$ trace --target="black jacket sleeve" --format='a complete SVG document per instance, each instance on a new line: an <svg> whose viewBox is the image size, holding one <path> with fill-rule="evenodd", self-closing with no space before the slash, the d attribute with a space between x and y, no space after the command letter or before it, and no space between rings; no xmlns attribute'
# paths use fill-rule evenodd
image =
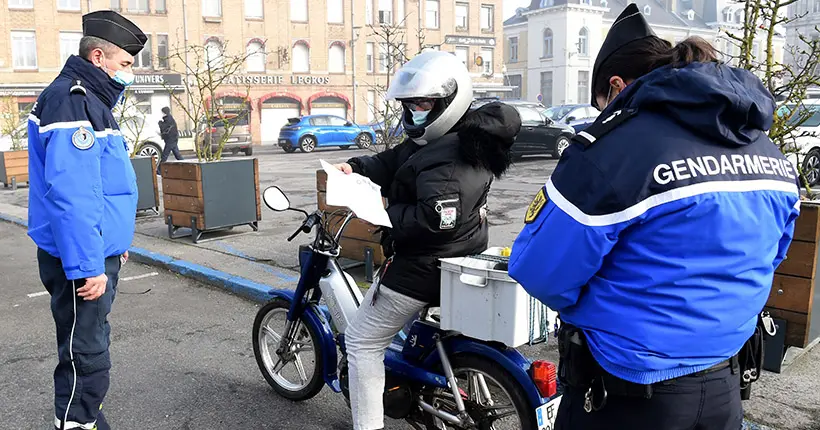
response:
<svg viewBox="0 0 820 430"><path fill-rule="evenodd" d="M455 175L456 165L452 162L448 162L430 166L419 172L416 177L417 199L416 204L396 203L391 203L387 209L388 214L393 227L390 231L391 237L398 242L407 241L423 241L429 243L445 243L455 236L460 226L463 215L464 206L462 202L459 182Z"/></svg>
<svg viewBox="0 0 820 430"><path fill-rule="evenodd" d="M170 122L166 120L160 120L159 123L160 133L161 137L163 140L167 140L169 136L169 133L171 126Z"/></svg>
<svg viewBox="0 0 820 430"><path fill-rule="evenodd" d="M401 153L407 143L406 142L372 156L364 156L352 158L348 161L354 172L367 177L382 188L382 194L386 193L389 189L396 172L402 163L401 157Z"/></svg>

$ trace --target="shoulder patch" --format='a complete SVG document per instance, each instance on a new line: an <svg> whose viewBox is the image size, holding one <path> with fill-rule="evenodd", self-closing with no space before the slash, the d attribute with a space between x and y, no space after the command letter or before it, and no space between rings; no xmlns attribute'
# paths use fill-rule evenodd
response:
<svg viewBox="0 0 820 430"><path fill-rule="evenodd" d="M525 217L525 223L529 224L535 221L539 215L546 204L548 200L546 196L545 187L542 187L538 192L530 204L527 210Z"/></svg>
<svg viewBox="0 0 820 430"><path fill-rule="evenodd" d="M84 127L80 127L72 136L72 142L75 147L81 150L86 150L92 147L95 141L95 138L93 132L88 130Z"/></svg>
<svg viewBox="0 0 820 430"><path fill-rule="evenodd" d="M77 80L75 84L70 89L70 94L79 94L85 96L86 94L86 89L81 85L81 81Z"/></svg>
<svg viewBox="0 0 820 430"><path fill-rule="evenodd" d="M632 117L637 113L637 109L622 109L609 114L605 117L601 116L592 124L584 130L577 133L573 140L580 143L586 148L592 145L598 139L602 137L609 132Z"/></svg>

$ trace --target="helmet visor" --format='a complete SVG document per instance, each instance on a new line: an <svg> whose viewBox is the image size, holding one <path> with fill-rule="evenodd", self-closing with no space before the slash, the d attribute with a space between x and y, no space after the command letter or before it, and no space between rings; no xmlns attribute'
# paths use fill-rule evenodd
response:
<svg viewBox="0 0 820 430"><path fill-rule="evenodd" d="M389 100L401 99L438 98L444 98L453 94L456 90L456 81L451 77L442 75L441 71L434 72L415 68L405 67L399 69L395 74L385 97Z"/></svg>

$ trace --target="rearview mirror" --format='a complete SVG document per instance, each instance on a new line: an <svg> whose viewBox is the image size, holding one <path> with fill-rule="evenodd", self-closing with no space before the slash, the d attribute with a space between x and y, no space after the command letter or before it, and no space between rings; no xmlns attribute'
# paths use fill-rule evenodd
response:
<svg viewBox="0 0 820 430"><path fill-rule="evenodd" d="M284 211L290 209L290 204L289 200L286 196L282 190L275 186L272 186L265 189L263 193L263 200L266 205L271 209L275 211Z"/></svg>
<svg viewBox="0 0 820 430"><path fill-rule="evenodd" d="M352 122L348 121L345 124L345 126L349 127L353 125Z"/></svg>
<svg viewBox="0 0 820 430"><path fill-rule="evenodd" d="M571 116L567 118L566 123L568 124L576 120L576 117L572 116Z"/></svg>

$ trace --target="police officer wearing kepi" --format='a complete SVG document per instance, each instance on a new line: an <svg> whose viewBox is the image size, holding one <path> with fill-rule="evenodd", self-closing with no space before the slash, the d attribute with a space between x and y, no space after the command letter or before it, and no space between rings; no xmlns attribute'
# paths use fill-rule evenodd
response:
<svg viewBox="0 0 820 430"><path fill-rule="evenodd" d="M51 296L51 307L56 327L59 361L54 373L55 407L54 427L61 429L109 429L102 411L102 403L109 387L109 371L111 364L109 353L110 329L107 318L115 296L119 270L125 261L134 234L137 197L136 177L130 162L127 147L111 112L134 79L131 69L135 56L148 39L136 25L113 11L98 11L82 16L83 36L80 42L79 56L70 56L59 75L39 96L28 122L30 179L28 233L38 247L37 255L41 280Z"/></svg>
<svg viewBox="0 0 820 430"><path fill-rule="evenodd" d="M756 75L718 62L714 48L701 38L690 38L674 46L655 35L636 5L630 4L612 25L593 67L592 104L603 111L594 124L576 137L526 212L524 228L513 244L508 272L532 295L559 313L559 380L566 387L557 412L556 429L627 429L631 430L740 429L742 422L741 388L752 374L748 358L758 353L759 327L770 329L771 318L761 315L772 285L774 271L786 254L799 210L797 172L766 135L773 121L775 102Z"/></svg>

